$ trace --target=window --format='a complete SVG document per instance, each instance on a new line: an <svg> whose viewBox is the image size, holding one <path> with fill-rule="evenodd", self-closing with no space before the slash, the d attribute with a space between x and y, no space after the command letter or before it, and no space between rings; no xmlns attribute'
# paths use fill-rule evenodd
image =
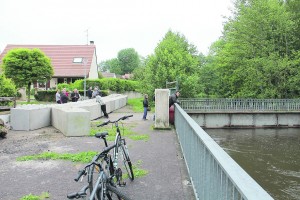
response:
<svg viewBox="0 0 300 200"><path fill-rule="evenodd" d="M81 57L76 57L74 58L73 59L73 63L82 63L83 62L83 58Z"/></svg>

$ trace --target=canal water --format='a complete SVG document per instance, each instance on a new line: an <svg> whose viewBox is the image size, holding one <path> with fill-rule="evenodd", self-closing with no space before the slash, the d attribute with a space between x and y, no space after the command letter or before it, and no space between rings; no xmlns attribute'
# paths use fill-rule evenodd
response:
<svg viewBox="0 0 300 200"><path fill-rule="evenodd" d="M276 200L300 200L300 129L292 128L287 129L204 129L229 155L260 185Z"/></svg>

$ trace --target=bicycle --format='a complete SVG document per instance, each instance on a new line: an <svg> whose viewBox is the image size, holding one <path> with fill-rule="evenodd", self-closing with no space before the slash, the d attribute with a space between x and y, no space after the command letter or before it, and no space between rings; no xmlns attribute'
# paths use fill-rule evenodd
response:
<svg viewBox="0 0 300 200"><path fill-rule="evenodd" d="M124 116L114 121L107 121L99 125L96 126L98 127L102 127L111 123L115 125L116 129L116 133L113 151L113 158L109 157L109 159L105 161L108 165L109 167L107 171L111 175L115 178L115 182L120 186L125 186L126 182L122 182L122 172L121 168L118 168L118 159L119 151L121 150L122 155L123 159L123 163L128 174L128 176L131 181L134 180L134 175L132 167L132 164L129 155L128 149L126 143L125 138L122 138L120 129L118 123L120 120L124 120L128 118L134 116L132 115L127 115L129 116ZM93 180L95 171L100 171L94 166L90 168L89 174L88 181L90 185L90 191L94 190L93 189L93 185L95 181ZM100 133L96 133L95 136L96 137L104 140L105 147L108 147L106 137L108 134L107 132L104 132ZM98 153L93 159L93 160L98 162L101 158Z"/></svg>
<svg viewBox="0 0 300 200"><path fill-rule="evenodd" d="M96 183L95 182L96 187L93 188L89 197L89 200L94 200L96 196L98 200L105 200L107 199L112 200L116 199L121 200L129 200L131 199L125 196L121 191L116 188L116 186L113 181L113 176L112 176L105 171L103 167L100 163L93 160L93 161L84 167L83 170L80 170L77 177L74 179L77 183L81 177L87 175L90 169L95 167L96 165L99 170L98 177ZM68 194L67 197L69 199L80 199L78 198L86 199L87 195L87 191L90 187L90 182L89 184L83 187L79 192ZM109 147L105 147L103 151L98 155L99 159L100 157L107 161L110 159L108 152L112 149L116 147L113 145Z"/></svg>

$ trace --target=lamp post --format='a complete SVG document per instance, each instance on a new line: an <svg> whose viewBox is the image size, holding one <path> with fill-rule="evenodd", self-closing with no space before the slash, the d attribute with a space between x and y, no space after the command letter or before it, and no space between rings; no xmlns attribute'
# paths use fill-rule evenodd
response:
<svg viewBox="0 0 300 200"><path fill-rule="evenodd" d="M83 58L84 70L84 101L86 98L86 68L88 60L87 58Z"/></svg>

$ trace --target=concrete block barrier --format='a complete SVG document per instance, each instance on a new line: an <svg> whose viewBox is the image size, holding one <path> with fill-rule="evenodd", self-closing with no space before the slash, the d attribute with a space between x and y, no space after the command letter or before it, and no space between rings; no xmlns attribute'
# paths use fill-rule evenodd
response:
<svg viewBox="0 0 300 200"><path fill-rule="evenodd" d="M11 125L14 130L33 130L52 125L54 127L61 131L64 135L69 136L84 136L89 135L90 129L90 121L98 118L103 116L100 105L95 99L88 99L82 101L66 103L66 104L33 105L20 106L16 108L11 109ZM126 105L127 101L127 96L118 94L114 94L103 98L104 103L106 103L107 108L107 112L111 112L122 107Z"/></svg>
<svg viewBox="0 0 300 200"><path fill-rule="evenodd" d="M90 129L90 112L82 108L70 107L65 108L57 107L58 108L53 107L52 110L52 126L53 126L59 130L66 136L85 136L89 135Z"/></svg>
<svg viewBox="0 0 300 200"><path fill-rule="evenodd" d="M26 105L28 106L23 106L11 109L11 122L10 124L13 130L24 130L28 131L38 129L44 127L50 126L51 124L51 117L50 119L51 113L51 108L47 106L37 105Z"/></svg>

